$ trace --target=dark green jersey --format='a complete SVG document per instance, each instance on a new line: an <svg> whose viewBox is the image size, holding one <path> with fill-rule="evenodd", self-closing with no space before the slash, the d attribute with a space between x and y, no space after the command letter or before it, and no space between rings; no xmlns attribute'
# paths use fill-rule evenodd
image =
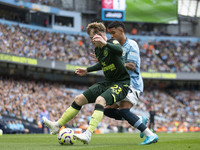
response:
<svg viewBox="0 0 200 150"><path fill-rule="evenodd" d="M99 62L95 65L87 68L88 72L100 70L103 70L105 76L105 80L108 81L114 82L119 81L124 81L129 83L130 79L127 69L125 68L124 61L122 57L122 55L123 51L121 46L117 40L112 39L107 42L107 45L101 48L99 47L95 48L95 54Z"/></svg>

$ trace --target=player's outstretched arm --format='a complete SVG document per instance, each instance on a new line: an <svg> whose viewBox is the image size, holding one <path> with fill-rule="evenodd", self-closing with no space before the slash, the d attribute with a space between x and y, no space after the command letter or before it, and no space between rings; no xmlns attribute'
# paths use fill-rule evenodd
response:
<svg viewBox="0 0 200 150"><path fill-rule="evenodd" d="M77 75L81 76L85 76L87 73L88 72L86 68L77 68L75 72Z"/></svg>
<svg viewBox="0 0 200 150"><path fill-rule="evenodd" d="M101 70L101 66L99 62L93 66L91 66L87 68L87 72L91 72Z"/></svg>

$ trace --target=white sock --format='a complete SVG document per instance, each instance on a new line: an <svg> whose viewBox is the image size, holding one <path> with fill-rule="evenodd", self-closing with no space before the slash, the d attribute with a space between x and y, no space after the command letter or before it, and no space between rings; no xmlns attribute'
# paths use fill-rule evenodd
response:
<svg viewBox="0 0 200 150"><path fill-rule="evenodd" d="M155 134L148 128L146 128L143 132L145 136L153 136Z"/></svg>
<svg viewBox="0 0 200 150"><path fill-rule="evenodd" d="M55 125L59 127L60 125L56 120Z"/></svg>
<svg viewBox="0 0 200 150"><path fill-rule="evenodd" d="M142 121L142 116L137 115L141 121Z"/></svg>

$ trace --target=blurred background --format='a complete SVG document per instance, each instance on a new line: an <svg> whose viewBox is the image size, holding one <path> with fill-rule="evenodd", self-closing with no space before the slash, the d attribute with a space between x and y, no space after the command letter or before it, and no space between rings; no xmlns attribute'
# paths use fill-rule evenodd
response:
<svg viewBox="0 0 200 150"><path fill-rule="evenodd" d="M102 72L91 73L84 77L79 77L74 74L75 69L79 67L86 67L95 63L91 61L89 55L94 49L86 32L87 24L96 21L101 21L107 26L110 22L116 20L123 21L126 26L126 36L136 41L139 45L141 58L141 71L144 82L144 93L141 95L140 100L136 106L132 108L132 111L139 115L144 115L151 118L148 125L155 132L200 132L200 16L200 0L0 0L0 127L6 134L21 133L49 133L48 129L42 123L41 117L46 116L55 121L59 118L62 114L71 104L75 96L81 93L94 83L103 80L103 76ZM125 121L115 121L104 116L95 133L129 132L134 133L138 131L133 128ZM90 104L83 107L81 111L73 120L66 124L66 127L74 128L75 132L80 132L87 128L94 105Z"/></svg>

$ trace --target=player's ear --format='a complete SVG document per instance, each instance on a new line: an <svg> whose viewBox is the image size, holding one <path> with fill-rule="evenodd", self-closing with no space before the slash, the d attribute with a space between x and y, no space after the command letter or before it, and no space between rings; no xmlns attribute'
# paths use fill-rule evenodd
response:
<svg viewBox="0 0 200 150"><path fill-rule="evenodd" d="M123 28L120 28L120 32L123 33L124 32Z"/></svg>

